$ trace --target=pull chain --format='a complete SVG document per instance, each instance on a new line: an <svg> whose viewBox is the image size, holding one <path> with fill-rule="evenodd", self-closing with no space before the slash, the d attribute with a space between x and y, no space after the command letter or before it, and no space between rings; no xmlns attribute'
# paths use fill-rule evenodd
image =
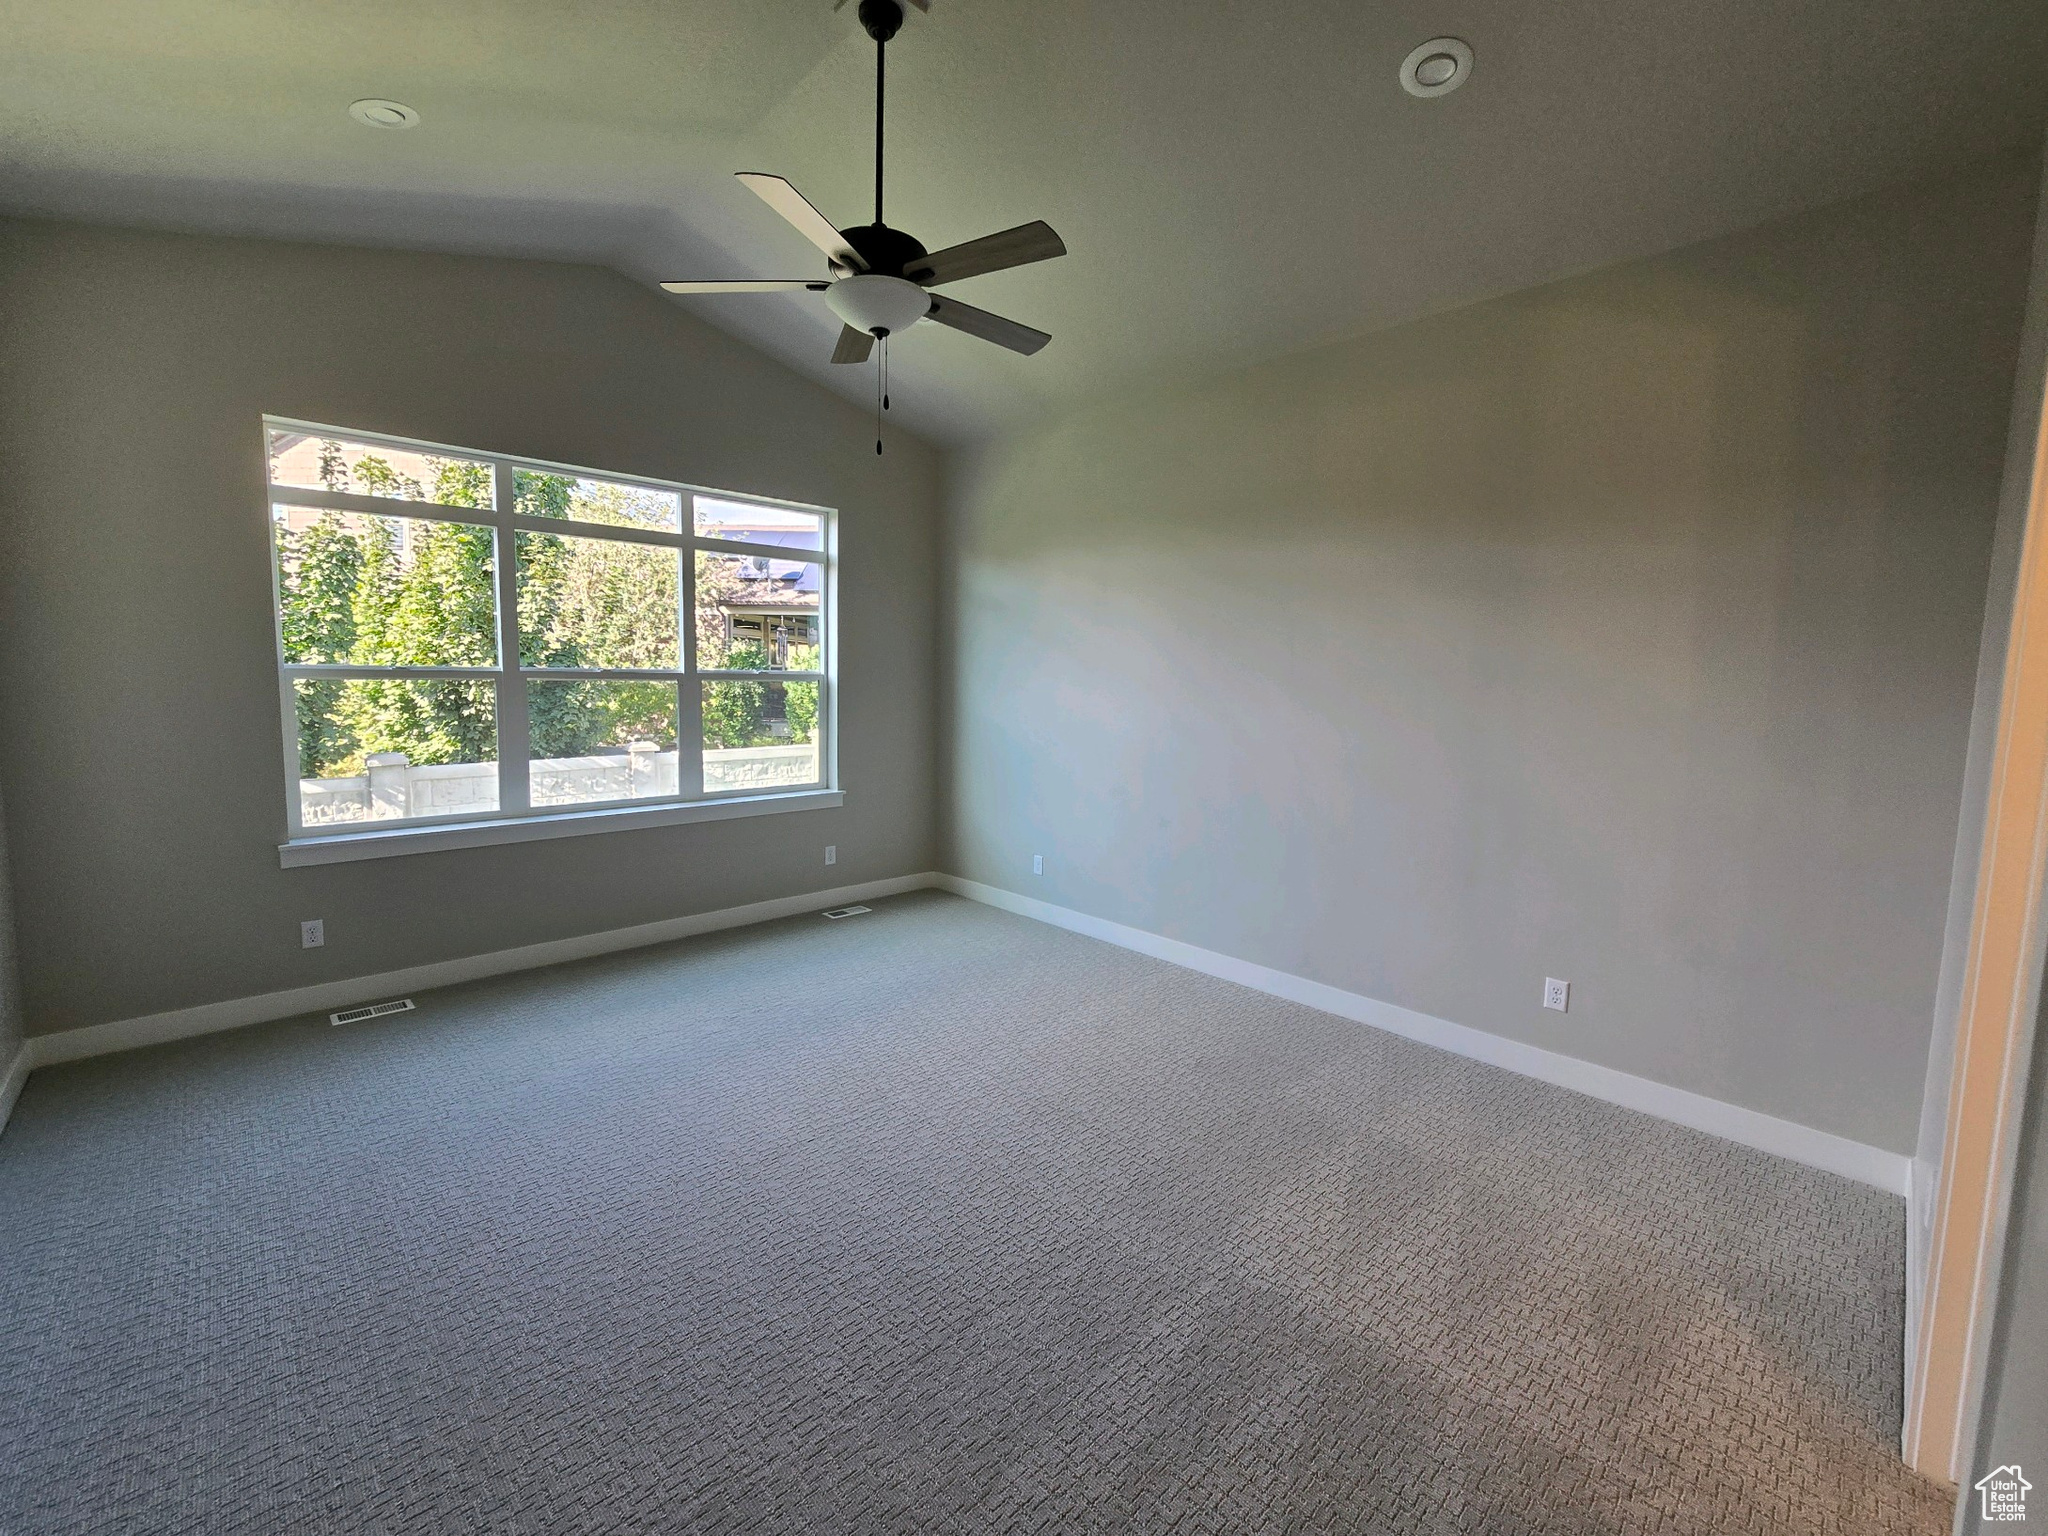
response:
<svg viewBox="0 0 2048 1536"><path fill-rule="evenodd" d="M881 433L882 414L890 409L888 385L889 336L885 331L879 338L879 349L877 355L877 402L876 425L877 434L875 450L878 456L884 452Z"/></svg>

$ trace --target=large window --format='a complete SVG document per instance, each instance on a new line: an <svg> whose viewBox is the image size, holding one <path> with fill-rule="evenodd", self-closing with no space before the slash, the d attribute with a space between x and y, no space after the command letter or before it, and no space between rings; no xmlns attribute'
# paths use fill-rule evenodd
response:
<svg viewBox="0 0 2048 1536"><path fill-rule="evenodd" d="M269 504L292 838L299 843L390 830L666 805L749 802L817 792L831 786L833 519L828 510L266 418Z"/></svg>

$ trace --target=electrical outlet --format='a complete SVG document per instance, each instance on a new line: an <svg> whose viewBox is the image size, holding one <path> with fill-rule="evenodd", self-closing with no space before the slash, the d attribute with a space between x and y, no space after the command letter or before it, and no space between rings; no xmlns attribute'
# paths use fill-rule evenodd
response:
<svg viewBox="0 0 2048 1536"><path fill-rule="evenodd" d="M836 845L826 845L824 852L824 863L828 866L836 865Z"/></svg>
<svg viewBox="0 0 2048 1536"><path fill-rule="evenodd" d="M302 949L321 948L324 944L324 920L315 919L304 921L300 924Z"/></svg>
<svg viewBox="0 0 2048 1536"><path fill-rule="evenodd" d="M1032 874L1042 876L1044 872L1044 859L1042 854L1034 854L1032 862L1033 867Z"/></svg>
<svg viewBox="0 0 2048 1536"><path fill-rule="evenodd" d="M1544 987L1543 1000L1543 1008L1563 1012L1568 1011L1569 989L1570 985L1569 981L1555 978L1546 978Z"/></svg>

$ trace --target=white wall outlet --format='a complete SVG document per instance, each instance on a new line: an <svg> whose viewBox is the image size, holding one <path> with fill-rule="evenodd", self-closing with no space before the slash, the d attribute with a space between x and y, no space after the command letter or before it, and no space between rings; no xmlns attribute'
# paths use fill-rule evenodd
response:
<svg viewBox="0 0 2048 1536"><path fill-rule="evenodd" d="M1032 869L1033 874L1042 876L1044 872L1044 859L1042 854L1033 854Z"/></svg>
<svg viewBox="0 0 2048 1536"><path fill-rule="evenodd" d="M826 845L824 852L824 863L828 866L836 865L836 845Z"/></svg>
<svg viewBox="0 0 2048 1536"><path fill-rule="evenodd" d="M324 919L305 920L300 924L302 949L321 948L324 944Z"/></svg>
<svg viewBox="0 0 2048 1536"><path fill-rule="evenodd" d="M1569 981L1555 978L1546 978L1543 995L1543 1008L1563 1012L1568 1011L1569 991L1570 985Z"/></svg>

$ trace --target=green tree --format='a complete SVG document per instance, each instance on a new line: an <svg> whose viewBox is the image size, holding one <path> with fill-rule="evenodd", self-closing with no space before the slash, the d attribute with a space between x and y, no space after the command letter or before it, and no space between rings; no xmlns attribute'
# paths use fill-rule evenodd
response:
<svg viewBox="0 0 2048 1536"><path fill-rule="evenodd" d="M363 548L339 515L324 512L311 526L295 534L281 519L277 527L278 582L283 650L286 661L302 663L342 662L352 659L356 635L353 600L363 569ZM305 777L323 777L355 753L354 738L337 713L345 685L335 678L303 679L298 687L298 729L300 772Z"/></svg>
<svg viewBox="0 0 2048 1536"><path fill-rule="evenodd" d="M798 744L812 742L816 728L819 686L816 682L792 682L785 685L785 703L786 717L791 729L791 741Z"/></svg>
<svg viewBox="0 0 2048 1536"><path fill-rule="evenodd" d="M287 659L393 666L492 666L498 660L493 532L474 525L409 517L396 507L391 515L326 514L301 534L279 528L278 556ZM669 549L519 530L515 537L521 623L520 661L534 667L675 668L680 561ZM302 772L315 777L358 772L367 753L402 752L415 764L488 760L496 755L495 693L487 679L381 679L314 680L300 685ZM674 745L676 687L667 681L534 680L529 690L530 736L536 756L570 756L643 738ZM318 476L327 489L482 509L493 505L493 472L487 464L430 458L423 478L374 453L350 461L342 443L321 443ZM513 487L515 509L524 515L674 526L674 502L655 495L542 472L517 471ZM742 716L760 720L759 697L736 700ZM714 595L727 572L722 564L709 573ZM704 622L720 626L714 597Z"/></svg>
<svg viewBox="0 0 2048 1536"><path fill-rule="evenodd" d="M492 666L496 660L494 586L491 530L463 524L417 522L408 526L411 548L400 555L389 532L371 540L372 555L357 594L358 638L354 660L370 664L416 666ZM392 678L350 680L336 712L364 753L402 752L415 764L488 761L496 755L495 690L478 679L425 680Z"/></svg>
<svg viewBox="0 0 2048 1536"><path fill-rule="evenodd" d="M759 681L719 680L704 684L703 720L705 748L726 749L759 745L766 741L767 686ZM745 643L734 647L725 657L721 665L734 670L765 668L767 656L759 646Z"/></svg>
<svg viewBox="0 0 2048 1536"><path fill-rule="evenodd" d="M383 457L366 454L351 471L354 487L364 494L418 501L427 499L420 481L398 471ZM323 447L323 469L327 459Z"/></svg>
<svg viewBox="0 0 2048 1536"><path fill-rule="evenodd" d="M345 491L349 489L350 474L343 449L340 444L332 440L323 440L319 451L318 472L321 483L328 491Z"/></svg>
<svg viewBox="0 0 2048 1536"><path fill-rule="evenodd" d="M738 595L741 585L737 560L730 556L698 552L695 557L695 623L699 664L707 668L737 668L739 664L728 659L724 607Z"/></svg>
<svg viewBox="0 0 2048 1536"><path fill-rule="evenodd" d="M515 534L520 620L520 658L523 666L576 667L588 664L575 629L562 620L571 578L572 547L564 537L523 529ZM600 699L588 684L567 680L537 680L528 686L529 732L532 755L543 758L583 755L603 735L608 721ZM515 473L515 510L531 517L567 517L577 484L572 477L520 470Z"/></svg>
<svg viewBox="0 0 2048 1536"><path fill-rule="evenodd" d="M521 530L517 535L522 661L529 666L675 669L680 665L676 632L679 562L673 551L658 547ZM529 691L531 740L537 757L573 756L642 739L672 747L675 729L675 686L667 681L537 681ZM633 499L632 489L578 481L568 477L520 472L516 508L528 516L577 518L619 524L645 524L662 517L673 523L673 503L662 512Z"/></svg>
<svg viewBox="0 0 2048 1536"><path fill-rule="evenodd" d="M350 606L354 635L348 659L360 664L407 666L491 666L496 662L495 585L492 532L477 525L368 516L359 518L360 567ZM342 685L331 717L350 739L352 760L371 753L401 752L417 764L491 760L496 754L495 692L490 683L475 679L353 679ZM489 466L433 459L433 490L372 454L348 470L350 487L371 495L394 495L452 506L485 507L491 503ZM341 456L322 451L323 481Z"/></svg>

